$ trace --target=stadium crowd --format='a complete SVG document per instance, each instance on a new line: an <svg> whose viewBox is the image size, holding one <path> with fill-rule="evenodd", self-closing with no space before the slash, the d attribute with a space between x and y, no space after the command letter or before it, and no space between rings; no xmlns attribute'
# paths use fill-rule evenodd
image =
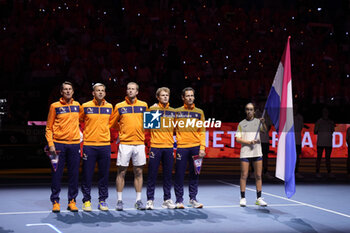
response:
<svg viewBox="0 0 350 233"><path fill-rule="evenodd" d="M9 108L5 123L24 124L29 120L45 120L49 104L58 98L59 85L65 80L73 81L79 103L87 101L90 96L92 83L100 82L107 84L108 101L114 104L124 98L126 82L135 81L140 84L140 98L152 104L156 100L154 94L157 87L168 86L172 90L170 102L174 106L181 105L180 90L186 86L191 86L198 91L197 102L207 115L226 122L238 121L244 114L242 106L250 100L262 106L266 100L288 36L291 35L293 93L306 122L315 122L325 104L331 111L331 118L338 123L347 123L346 111L349 106L350 96L349 16L349 4L344 1L320 1L316 4L304 0L274 1L258 1L198 0L194 1L148 0L119 1L65 0L56 1L44 0L17 0L13 1L0 1L0 73L2 77L1 98L6 98ZM336 108L337 115L332 114Z"/></svg>

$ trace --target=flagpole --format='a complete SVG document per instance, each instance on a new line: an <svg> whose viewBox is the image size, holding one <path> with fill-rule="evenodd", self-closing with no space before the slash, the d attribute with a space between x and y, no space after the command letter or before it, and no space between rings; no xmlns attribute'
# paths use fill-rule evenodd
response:
<svg viewBox="0 0 350 233"><path fill-rule="evenodd" d="M262 122L260 121L256 134L254 140L256 140L258 136L258 134L260 130ZM264 118L266 110L264 107L263 113L261 118Z"/></svg>
<svg viewBox="0 0 350 233"><path fill-rule="evenodd" d="M290 49L290 36L288 36L287 43L281 59L279 63L271 89L265 105L265 108L273 124L278 132L279 140L277 150L276 169L275 176L285 182L285 192L287 197L290 198L295 194L295 172L296 155L294 131L293 129L294 125L293 116L292 112L286 110L293 107L292 88L291 82L292 82L291 72Z"/></svg>

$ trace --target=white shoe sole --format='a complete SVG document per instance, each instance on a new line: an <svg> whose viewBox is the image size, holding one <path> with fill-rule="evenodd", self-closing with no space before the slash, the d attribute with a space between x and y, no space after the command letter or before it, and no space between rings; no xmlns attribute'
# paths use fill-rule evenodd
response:
<svg viewBox="0 0 350 233"><path fill-rule="evenodd" d="M193 208L199 209L203 208L203 205L195 206L194 206L190 204L189 206Z"/></svg>

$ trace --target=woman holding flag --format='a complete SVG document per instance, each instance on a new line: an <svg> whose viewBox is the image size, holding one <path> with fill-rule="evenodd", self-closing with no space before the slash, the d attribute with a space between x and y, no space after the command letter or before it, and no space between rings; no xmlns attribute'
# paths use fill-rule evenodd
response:
<svg viewBox="0 0 350 233"><path fill-rule="evenodd" d="M240 185L241 195L240 206L245 208L246 204L245 192L246 186L246 181L248 176L249 170L249 162L253 163L257 194L256 205L267 206L267 203L261 198L262 186L262 152L259 131L266 131L267 129L265 123L264 118L259 119L255 118L255 106L251 103L249 103L245 106L246 118L239 123L236 135L236 141L242 145L240 153L241 166L241 170Z"/></svg>

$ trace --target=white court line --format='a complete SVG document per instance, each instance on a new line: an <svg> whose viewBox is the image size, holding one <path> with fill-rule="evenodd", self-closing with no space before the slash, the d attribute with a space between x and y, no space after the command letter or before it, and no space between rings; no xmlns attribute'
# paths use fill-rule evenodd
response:
<svg viewBox="0 0 350 233"><path fill-rule="evenodd" d="M0 213L0 217L2 215L16 215L35 214L48 214L53 212L51 211L30 211L26 212L8 212ZM205 205L203 209L228 208L236 208L241 206L239 205L231 205L211 206L207 206ZM303 204L270 204L269 206L281 207L288 206L300 206ZM124 208L124 210L122 211L117 211L113 209L109 210L110 211L116 212L131 211L140 211L133 208ZM171 209L166 209L161 207L157 207L153 209L156 210L170 210L171 212ZM103 213L106 211L101 211L97 209L94 209L90 212L99 212ZM59 212L61 213L69 213L72 211L64 210L62 211ZM194 208L190 207L185 206L185 209L192 209ZM84 213L90 213L80 210L78 211ZM252 207L256 206L258 205L246 205ZM148 212L152 210L144 210Z"/></svg>
<svg viewBox="0 0 350 233"><path fill-rule="evenodd" d="M207 209L208 208L233 208L242 207L239 205L227 205L223 206L204 206L203 208ZM269 204L268 206L280 207L291 206L300 206L303 204L271 204L271 205ZM245 205L248 207L258 207L258 205Z"/></svg>
<svg viewBox="0 0 350 233"><path fill-rule="evenodd" d="M27 227L34 226L48 226L54 230L59 233L63 233L61 231L56 228L56 227L51 224L47 223L39 223L37 224L26 224Z"/></svg>
<svg viewBox="0 0 350 233"><path fill-rule="evenodd" d="M46 213L50 213L53 211L31 211L29 212L8 212L0 213L0 217L2 215L14 215L29 214L39 214ZM65 212L63 211L62 211L60 212ZM66 212L68 212L67 210Z"/></svg>
<svg viewBox="0 0 350 233"><path fill-rule="evenodd" d="M350 215L339 212L324 208L320 207L310 204L294 200L289 199L284 197L269 193L268 193L264 191L264 195L266 195L278 198L284 200L285 200L296 203L302 205L317 209L331 213L345 217L350 218ZM217 180L218 182L231 186L239 188L241 186L227 182L221 180ZM249 188L247 188L245 189L251 191L256 192L256 190ZM271 206L270 204L269 206Z"/></svg>

